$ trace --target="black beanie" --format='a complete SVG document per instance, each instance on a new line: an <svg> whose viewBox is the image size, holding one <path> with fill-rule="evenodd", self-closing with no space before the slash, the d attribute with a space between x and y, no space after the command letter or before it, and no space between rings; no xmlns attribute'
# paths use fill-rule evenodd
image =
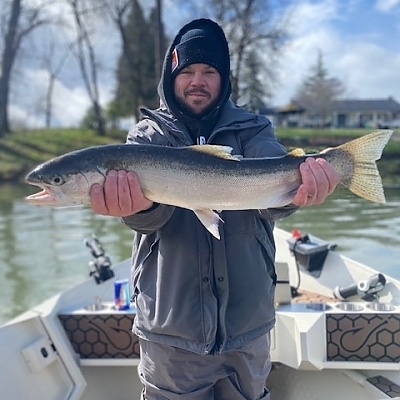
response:
<svg viewBox="0 0 400 400"><path fill-rule="evenodd" d="M203 24L205 25L195 27L185 32L176 44L172 53L171 66L171 72L173 80L179 72L190 64L199 63L207 64L217 69L220 74L222 79L226 79L227 63L227 54L222 42L215 37L215 29L210 29L209 25Z"/></svg>

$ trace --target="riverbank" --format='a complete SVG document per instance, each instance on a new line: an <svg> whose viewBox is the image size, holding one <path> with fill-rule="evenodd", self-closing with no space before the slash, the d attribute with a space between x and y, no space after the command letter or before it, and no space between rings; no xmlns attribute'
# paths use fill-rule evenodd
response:
<svg viewBox="0 0 400 400"><path fill-rule="evenodd" d="M22 181L26 173L37 165L56 156L81 148L98 145L125 142L126 131L116 131L108 132L106 136L98 136L94 131L78 129L44 129L41 130L17 131L0 138L0 182L17 182ZM288 129L278 129L276 131L279 140L289 149L296 147L302 147L309 153L318 151L328 147L335 146L370 132L372 130L357 129L347 130L343 129L337 130L298 129L294 128ZM400 185L400 131L397 131L384 150L383 156L379 163L380 172L385 185Z"/></svg>
<svg viewBox="0 0 400 400"><path fill-rule="evenodd" d="M93 130L75 129L43 129L39 130L17 131L6 135L0 138L0 182L8 181L13 182L22 181L26 173L38 164L62 154L78 149L91 146L114 143L120 143L124 142L126 136L126 132L116 131L110 132L105 136L98 136Z"/></svg>

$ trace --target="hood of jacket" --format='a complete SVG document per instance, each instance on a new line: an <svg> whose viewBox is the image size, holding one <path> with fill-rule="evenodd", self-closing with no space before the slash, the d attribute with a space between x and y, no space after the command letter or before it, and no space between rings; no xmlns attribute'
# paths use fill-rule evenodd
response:
<svg viewBox="0 0 400 400"><path fill-rule="evenodd" d="M220 115L222 107L229 99L231 93L230 70L230 57L228 44L224 33L221 27L216 23L209 19L202 18L194 20L182 27L174 39L167 51L164 61L162 73L158 88L158 92L162 105L174 116L189 126L197 126L199 131L211 131L215 125ZM174 78L172 73L173 67L173 55L175 47L179 44L183 35L189 31L197 28L206 29L215 41L218 41L219 48L223 49L224 69L221 74L221 89L219 98L214 108L207 114L203 115L199 118L184 112L179 106L175 98L174 89Z"/></svg>

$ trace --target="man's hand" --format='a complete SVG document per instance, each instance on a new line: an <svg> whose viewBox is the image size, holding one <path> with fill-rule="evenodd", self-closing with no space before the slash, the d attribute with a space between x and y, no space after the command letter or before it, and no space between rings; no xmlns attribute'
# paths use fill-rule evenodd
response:
<svg viewBox="0 0 400 400"><path fill-rule="evenodd" d="M329 162L321 158L314 159L310 157L305 160L300 166L300 171L302 182L293 200L293 204L300 206L309 206L323 203L328 196L334 191L340 180L339 174Z"/></svg>
<svg viewBox="0 0 400 400"><path fill-rule="evenodd" d="M91 187L90 194L91 206L93 211L98 214L119 217L123 217L135 214L140 211L145 210L151 207L153 202L144 197L136 174L132 172L127 172L123 170L118 171L112 170L107 173L105 181L103 185L95 184Z"/></svg>

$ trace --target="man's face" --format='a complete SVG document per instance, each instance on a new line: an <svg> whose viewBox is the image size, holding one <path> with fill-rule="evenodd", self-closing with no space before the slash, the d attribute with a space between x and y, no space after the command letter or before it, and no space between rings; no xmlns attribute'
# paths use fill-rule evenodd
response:
<svg viewBox="0 0 400 400"><path fill-rule="evenodd" d="M213 67L207 64L197 63L196 64L192 64L181 70L174 80L174 92L178 102L194 114L198 115L204 112L207 108L216 103L220 93L221 83L221 77L218 71Z"/></svg>

